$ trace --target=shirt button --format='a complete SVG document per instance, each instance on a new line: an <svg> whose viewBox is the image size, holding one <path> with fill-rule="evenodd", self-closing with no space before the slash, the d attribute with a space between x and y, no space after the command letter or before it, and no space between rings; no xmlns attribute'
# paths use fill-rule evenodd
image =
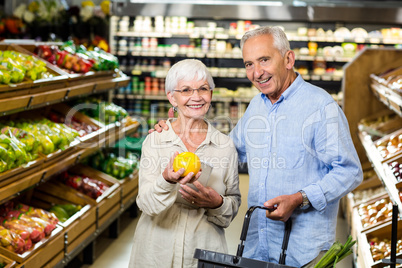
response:
<svg viewBox="0 0 402 268"><path fill-rule="evenodd" d="M265 229L261 229L261 232L265 231L263 230Z"/></svg>
<svg viewBox="0 0 402 268"><path fill-rule="evenodd" d="M262 183L259 185L262 187L265 185Z"/></svg>

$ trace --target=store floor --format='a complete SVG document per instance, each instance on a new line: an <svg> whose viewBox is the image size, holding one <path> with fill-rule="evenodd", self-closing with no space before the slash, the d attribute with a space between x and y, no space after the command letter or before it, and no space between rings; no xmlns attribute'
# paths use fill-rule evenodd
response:
<svg viewBox="0 0 402 268"><path fill-rule="evenodd" d="M133 236L138 219L138 217L130 220L128 212L121 217L121 233L117 239L111 239L106 236L108 235L102 235L96 240L95 253L96 259L92 265L82 265L83 268L104 268L117 267L122 268L128 266L129 259L133 240ZM229 253L235 256L245 214L247 210L247 203L246 205L248 186L248 175L240 174L240 187L243 202L240 208L238 216L234 220L231 225L227 228L226 233L229 249ZM344 244L348 235L347 231L348 229L345 221L346 220L339 216L337 230L337 239ZM352 255L350 255L337 265L337 268L349 268L353 267L352 260Z"/></svg>

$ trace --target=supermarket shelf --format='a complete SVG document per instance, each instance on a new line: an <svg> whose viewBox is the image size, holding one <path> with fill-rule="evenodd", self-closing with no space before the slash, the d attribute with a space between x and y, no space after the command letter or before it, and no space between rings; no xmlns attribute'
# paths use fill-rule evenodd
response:
<svg viewBox="0 0 402 268"><path fill-rule="evenodd" d="M400 44L402 41L398 38L385 38L365 37L349 38L329 36L300 36L288 33L287 33L289 41L317 42L332 43L353 42L358 43L381 44ZM201 38L226 40L235 39L240 40L243 34L210 33L203 34L195 33L183 33L179 34L166 32L124 32L120 31L115 33L115 36L124 37L144 37L167 38Z"/></svg>
<svg viewBox="0 0 402 268"><path fill-rule="evenodd" d="M392 180L392 177L388 175L388 173L384 168L382 157L369 136L366 136L359 132L359 136L360 140L366 151L367 156L375 171L377 175L383 184L389 196L394 203L398 205L399 213L399 218L402 219L402 203L399 197L399 193L396 185L396 181Z"/></svg>
<svg viewBox="0 0 402 268"><path fill-rule="evenodd" d="M49 165L45 162L37 169L23 177L18 180L0 187L0 195L8 198L0 201L2 202L14 198L24 191L45 182L55 175L60 173L77 163L83 158L90 155L106 145L113 144L116 140L121 138L125 135L135 132L138 128L140 124L138 122L127 127L121 127L118 121L113 127L108 129L108 132L102 132L96 140L89 143L79 143L72 147L68 154L63 156L61 161L52 161L50 157L51 164Z"/></svg>
<svg viewBox="0 0 402 268"><path fill-rule="evenodd" d="M207 52L190 52L182 53L173 51L171 52L166 51L148 50L150 51L144 50L140 50L136 51L129 52L123 51L119 51L115 54L118 56L130 56L128 55L139 57L171 57L176 58L174 57L193 58L214 58L223 59L221 58L228 59L242 59L241 53ZM300 55L296 55L296 60L303 61L316 61L339 62L350 62L352 59L352 57L335 56L320 56Z"/></svg>
<svg viewBox="0 0 402 268"><path fill-rule="evenodd" d="M24 110L33 109L69 100L70 98L75 97L105 92L109 90L127 86L131 78L123 74L123 76L114 78L100 78L88 80L73 81L70 83L55 84L38 89L36 93L32 94L32 89L19 91L5 92L0 95L0 115L3 116L12 113L20 112Z"/></svg>
<svg viewBox="0 0 402 268"><path fill-rule="evenodd" d="M371 88L374 94L377 98L378 99L390 109L392 110L400 116L402 117L402 95L399 95L386 86L381 84L376 81L376 76L372 75L371 76L372 79Z"/></svg>
<svg viewBox="0 0 402 268"><path fill-rule="evenodd" d="M133 193L132 198L129 198L127 202L123 205L123 197L122 193L123 188L121 188L120 191L121 196L120 197L119 208L117 212L112 214L109 218L100 225L99 224L99 216L97 211L96 216L96 224L95 222L96 227L95 231L90 233L79 245L69 252L65 248L63 259L54 266L55 268L64 267L80 253L88 247L94 246L90 244L93 243L95 239L101 235L107 228L111 227L113 222L118 221L119 217L127 210L132 206L135 205L136 197L138 189ZM134 172L132 180L138 180L138 172ZM65 240L66 238L65 244L68 243L66 235ZM117 229L113 231L117 233ZM117 228L115 225L113 228ZM91 256L85 256L88 257L93 257Z"/></svg>

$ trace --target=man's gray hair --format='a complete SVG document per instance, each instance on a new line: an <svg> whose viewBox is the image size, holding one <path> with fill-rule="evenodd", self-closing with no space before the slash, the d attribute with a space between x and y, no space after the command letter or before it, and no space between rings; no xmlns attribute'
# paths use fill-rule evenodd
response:
<svg viewBox="0 0 402 268"><path fill-rule="evenodd" d="M263 26L250 31L246 32L243 36L240 43L241 50L243 50L243 47L246 41L250 38L262 35L270 35L273 37L274 41L274 46L278 49L282 56L285 56L285 53L290 50L290 46L289 42L285 33L280 27L276 26L273 27L269 26Z"/></svg>
<svg viewBox="0 0 402 268"><path fill-rule="evenodd" d="M178 82L182 80L186 81L190 81L196 79L196 81L207 80L209 86L212 91L215 87L215 85L212 76L208 70L204 63L199 60L193 59L186 59L178 62L173 65L168 72L165 81L165 90L166 94L169 92L173 93L173 91L177 86Z"/></svg>

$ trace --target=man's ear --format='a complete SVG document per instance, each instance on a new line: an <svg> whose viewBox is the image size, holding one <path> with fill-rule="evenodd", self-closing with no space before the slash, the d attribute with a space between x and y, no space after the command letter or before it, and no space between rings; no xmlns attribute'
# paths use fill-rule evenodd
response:
<svg viewBox="0 0 402 268"><path fill-rule="evenodd" d="M172 92L168 92L167 95L169 101L172 105L172 106L176 107L177 105L177 104L173 96Z"/></svg>
<svg viewBox="0 0 402 268"><path fill-rule="evenodd" d="M295 55L294 51L290 50L288 51L287 51L284 58L285 62L285 65L288 70L293 69L295 62Z"/></svg>

